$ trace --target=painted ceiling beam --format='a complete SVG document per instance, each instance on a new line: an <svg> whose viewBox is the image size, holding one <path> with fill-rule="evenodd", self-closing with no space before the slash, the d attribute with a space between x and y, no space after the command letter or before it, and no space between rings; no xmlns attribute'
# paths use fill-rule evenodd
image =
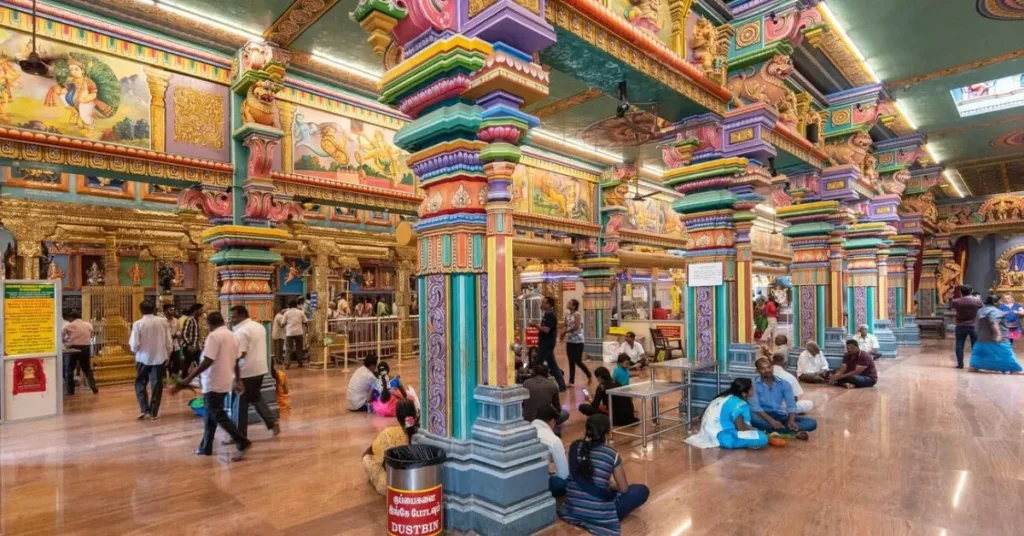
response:
<svg viewBox="0 0 1024 536"><path fill-rule="evenodd" d="M291 4L263 34L264 38L285 47L289 47L309 28L337 4L339 0L322 0L313 2L306 0L294 0Z"/></svg>
<svg viewBox="0 0 1024 536"><path fill-rule="evenodd" d="M912 86L920 83L951 76L1024 57L1024 48L984 59L918 75L895 80L888 82L887 85L895 90L905 90Z"/></svg>

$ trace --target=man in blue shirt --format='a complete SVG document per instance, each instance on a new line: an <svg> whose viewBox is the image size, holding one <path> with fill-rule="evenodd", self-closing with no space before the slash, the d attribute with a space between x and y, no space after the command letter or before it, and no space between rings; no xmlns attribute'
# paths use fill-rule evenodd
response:
<svg viewBox="0 0 1024 536"><path fill-rule="evenodd" d="M792 389L788 383L774 378L773 363L768 359L763 357L754 362L759 375L754 378L754 395L749 402L751 413L751 424L754 428L767 432L795 432L798 439L807 440L808 432L816 430L817 424L813 418L798 415L799 411Z"/></svg>

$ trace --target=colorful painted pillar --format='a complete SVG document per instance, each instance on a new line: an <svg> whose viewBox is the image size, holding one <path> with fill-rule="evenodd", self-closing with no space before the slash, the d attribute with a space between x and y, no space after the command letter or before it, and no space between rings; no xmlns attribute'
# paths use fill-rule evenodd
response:
<svg viewBox="0 0 1024 536"><path fill-rule="evenodd" d="M901 233L892 237L893 244L890 248L889 277L890 283L890 316L894 321L893 331L897 341L897 346L920 346L920 334L919 329L914 319L913 307L914 269L918 250L917 245L917 239L914 235Z"/></svg>
<svg viewBox="0 0 1024 536"><path fill-rule="evenodd" d="M778 121L778 112L772 107L762 104L753 104L729 111L721 122L721 151L714 151L715 160L697 152L693 163L688 162L664 172L664 183L686 195L672 205L681 215L694 246L686 252L689 269L686 304L687 346L690 359L699 362L717 361L719 372L729 372L738 366L744 373L749 373L757 348L753 340L752 277L750 231L756 216L753 209L765 198L759 193L768 191L773 177L761 164L776 154L774 147L764 139ZM696 397L704 399L709 390L705 388Z"/></svg>
<svg viewBox="0 0 1024 536"><path fill-rule="evenodd" d="M869 206L869 217L872 222L881 222L886 224L879 236L883 241L876 254L877 272L877 277L874 308L876 313L873 324L869 324L878 340L883 357L895 358L897 354L896 337L892 330L894 318L891 313L893 302L889 286L890 247L892 243L890 237L894 236L897 232L893 224L898 223L897 208L900 202L900 196L893 194L883 194L874 196ZM902 258L899 267L902 271Z"/></svg>
<svg viewBox="0 0 1024 536"><path fill-rule="evenodd" d="M423 428L416 441L443 447L449 457L443 472L446 530L487 534L522 534L535 532L554 522L554 502L548 491L545 449L521 414L521 405L529 393L514 383L512 285L512 242L514 227L510 188L511 176L521 155L519 146L539 122L520 108L547 96L547 72L532 60L533 54L555 42L554 29L543 20L544 1L527 8L512 1L434 3L418 0L400 5L380 0L362 0L351 15L370 33L369 41L381 50L393 39L403 50L403 61L382 76L380 99L413 119L394 136L396 145L411 153L408 160L425 195L416 226L419 252L418 274L421 311L421 377Z"/></svg>
<svg viewBox="0 0 1024 536"><path fill-rule="evenodd" d="M828 238L829 266L826 306L825 345L821 348L831 365L837 366L845 352L845 342L849 337L848 315L851 305L848 295L846 251L844 247L848 231L854 219L854 213L846 203L859 200L860 196L857 190L860 180L860 168L853 165L837 165L822 170L818 187L819 199L835 201L841 203L827 220L834 227Z"/></svg>
<svg viewBox="0 0 1024 536"><path fill-rule="evenodd" d="M936 315L942 318L945 323L947 332L952 333L955 328L955 313L950 306L952 299L956 296L958 288L962 280L961 268L954 258L949 230L943 229L935 234L933 243L939 254L939 258L936 264Z"/></svg>
<svg viewBox="0 0 1024 536"><path fill-rule="evenodd" d="M600 360L603 353L603 343L611 324L614 301L613 290L615 283L615 277L619 262L617 258L606 256L596 256L581 258L576 264L582 269L581 279L584 286L583 303L584 318L585 352L593 359Z"/></svg>
<svg viewBox="0 0 1024 536"><path fill-rule="evenodd" d="M934 236L928 236L923 244L921 276L917 292L918 306L918 318L938 319L943 321L940 307L938 283L938 271L943 259L943 250L936 247Z"/></svg>
<svg viewBox="0 0 1024 536"><path fill-rule="evenodd" d="M839 208L839 203L835 200L803 202L803 193L798 191L795 196L791 188L791 195L795 201L793 205L776 208L778 217L790 224L782 233L787 237L795 255L790 268L793 287L793 335L791 343L796 354L806 341L814 340L822 349L825 345L830 283L830 255L829 242L834 226L829 220Z"/></svg>

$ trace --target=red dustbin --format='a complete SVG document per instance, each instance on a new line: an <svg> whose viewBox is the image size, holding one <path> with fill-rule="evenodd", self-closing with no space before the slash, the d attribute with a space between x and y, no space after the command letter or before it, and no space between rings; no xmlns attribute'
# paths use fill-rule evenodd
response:
<svg viewBox="0 0 1024 536"><path fill-rule="evenodd" d="M385 463L387 470L387 504L388 508L387 529L388 536L427 536L440 534L443 529L443 494L441 482L442 465L446 458L445 450L437 447L425 445L409 445L388 449L385 453Z"/></svg>

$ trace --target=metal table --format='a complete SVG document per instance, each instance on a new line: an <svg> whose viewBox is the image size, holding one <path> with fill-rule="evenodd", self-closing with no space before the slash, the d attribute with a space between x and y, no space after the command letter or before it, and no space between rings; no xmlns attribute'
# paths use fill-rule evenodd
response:
<svg viewBox="0 0 1024 536"><path fill-rule="evenodd" d="M650 382L641 382L605 391L608 397L609 413L610 421L614 423L613 401L612 397L619 396L641 400L641 417L638 422L616 428L613 423L611 430L611 435L618 434L641 439L645 448L649 437L654 437L686 425L677 417L662 416L658 411L658 398L679 391L688 390L689 386L684 384L665 381L652 381ZM649 419L657 426L659 419L671 421L678 423L649 434L646 427ZM638 425L642 428L640 435L624 431L624 430ZM647 400L652 400L652 418L648 419L647 414Z"/></svg>
<svg viewBox="0 0 1024 536"><path fill-rule="evenodd" d="M692 398L691 391L693 386L692 379L692 373L709 371L713 369L716 373L716 384L717 390L721 391L720 372L716 361L692 362L685 358L679 358L671 360L649 364L652 385L656 383L655 374L656 369L661 369L669 371L669 377L666 383L672 383L672 371L677 370L681 372L680 385L684 385L686 409L686 418L685 422L688 429L692 419ZM654 413L658 414L657 400L655 400ZM680 413L683 413L682 408L683 400L680 400Z"/></svg>

